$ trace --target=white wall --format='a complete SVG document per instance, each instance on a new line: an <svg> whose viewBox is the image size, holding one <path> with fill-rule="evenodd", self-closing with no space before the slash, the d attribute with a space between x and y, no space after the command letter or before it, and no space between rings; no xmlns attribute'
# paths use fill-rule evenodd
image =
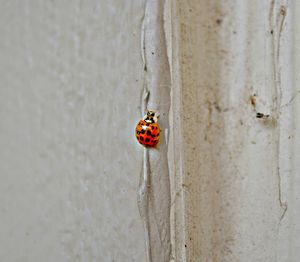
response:
<svg viewBox="0 0 300 262"><path fill-rule="evenodd" d="M300 5L297 0L231 1L182 0L168 1L163 15L164 0L125 1L121 0L107 1L14 1L0 1L0 261L11 262L58 261L147 262L144 227L138 211L137 194L143 159L143 148L135 142L134 127L140 116L142 100L145 84L150 94L149 105L161 109L162 143L158 150L149 152L150 181L148 213L150 250L154 262L168 261L169 255L169 207L171 211L172 261L285 262L298 262L300 242L300 189L298 156L300 147L299 30ZM256 119L256 112L271 114L268 119ZM256 105L250 102L256 93ZM169 192L169 177L171 181L171 200ZM141 43L142 31L145 42ZM145 62L149 71L144 71ZM170 89L170 74L173 82Z"/></svg>
<svg viewBox="0 0 300 262"><path fill-rule="evenodd" d="M140 51L140 39L141 25L144 12L144 1L28 1L1 1L0 16L0 218L0 260L5 262L102 261L138 262L145 261L144 234L137 207L137 189L144 150L135 142L134 129L136 122L140 117L140 96L143 85L143 67Z"/></svg>

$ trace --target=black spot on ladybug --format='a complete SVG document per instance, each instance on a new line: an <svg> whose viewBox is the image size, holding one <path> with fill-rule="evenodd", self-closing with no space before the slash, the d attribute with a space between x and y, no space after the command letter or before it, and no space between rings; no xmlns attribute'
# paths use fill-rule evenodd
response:
<svg viewBox="0 0 300 262"><path fill-rule="evenodd" d="M143 129L140 131L138 131L142 134L146 133L145 132L145 130Z"/></svg>
<svg viewBox="0 0 300 262"><path fill-rule="evenodd" d="M145 142L149 142L151 140L147 137L145 140Z"/></svg>
<svg viewBox="0 0 300 262"><path fill-rule="evenodd" d="M150 124L151 123L146 123L146 126L149 126Z"/></svg>
<svg viewBox="0 0 300 262"><path fill-rule="evenodd" d="M157 136L161 135L159 134L161 133L157 133Z"/></svg>
<svg viewBox="0 0 300 262"><path fill-rule="evenodd" d="M147 130L147 135L151 136L151 131L149 130Z"/></svg>
<svg viewBox="0 0 300 262"><path fill-rule="evenodd" d="M153 131L155 127L153 126L151 128Z"/></svg>
<svg viewBox="0 0 300 262"><path fill-rule="evenodd" d="M141 136L138 138L142 141L144 141L144 138Z"/></svg>

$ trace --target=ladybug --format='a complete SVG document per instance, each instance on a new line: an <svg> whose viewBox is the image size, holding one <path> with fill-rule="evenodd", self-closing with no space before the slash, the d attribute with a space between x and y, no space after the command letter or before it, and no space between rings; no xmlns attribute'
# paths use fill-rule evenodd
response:
<svg viewBox="0 0 300 262"><path fill-rule="evenodd" d="M135 132L138 142L146 147L155 147L158 143L159 142L160 128L158 124L157 124L159 116L158 114L153 111L148 110L147 113L142 120L140 120L136 127Z"/></svg>

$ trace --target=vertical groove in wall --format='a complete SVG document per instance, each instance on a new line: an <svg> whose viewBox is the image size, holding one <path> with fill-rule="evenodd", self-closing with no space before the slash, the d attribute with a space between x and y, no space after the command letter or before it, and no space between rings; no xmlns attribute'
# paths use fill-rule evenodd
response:
<svg viewBox="0 0 300 262"><path fill-rule="evenodd" d="M290 261L294 262L299 260L300 240L298 219L300 210L299 197L299 163L298 159L299 151L299 106L299 85L298 81L299 71L299 8L300 6L299 1L292 0L288 1L283 0L274 2L273 23L276 29L277 35L274 39L274 47L278 47L273 51L277 60L276 66L279 80L273 83L281 88L281 98L279 110L279 129L280 127L278 150L278 201L281 208L281 215L278 219L277 254L277 261Z"/></svg>
<svg viewBox="0 0 300 262"><path fill-rule="evenodd" d="M281 37L284 23L287 11L287 5L286 1L275 1L275 0L271 2L270 9L270 29L272 32L272 53L273 75L274 80L273 85L274 89L273 94L273 107L272 111L274 115L273 116L277 123L277 139L276 137L277 145L277 169L278 191L278 199L279 205L282 210L279 220L279 225L284 217L288 208L287 203L283 199L282 190L281 165L280 167L281 146L282 148L281 139L281 123L280 119L281 109L283 98L283 93L281 81L281 73L279 65L280 63Z"/></svg>
<svg viewBox="0 0 300 262"><path fill-rule="evenodd" d="M171 128L170 133L169 156L170 173L172 174L171 179L171 198L172 202L171 207L171 228L172 252L172 257L173 261L183 262L187 260L185 242L186 244L186 224L185 219L187 211L185 207L185 190L183 186L183 178L182 147L183 149L182 130L183 127L181 123L182 117L182 99L181 66L182 58L181 60L180 39L181 35L180 26L180 11L178 7L177 1L170 1L169 9L170 7L170 26L168 29L170 37L168 38L170 43L170 60L172 85L171 92L171 103L170 118Z"/></svg>
<svg viewBox="0 0 300 262"><path fill-rule="evenodd" d="M167 54L166 37L164 29L164 12L165 0L146 0L145 13L142 30L142 56L144 61L145 79L144 95L142 97L143 111L146 107L160 112L160 119L159 123L162 129L161 140L156 149L145 149L143 171L141 175L141 180L138 201L140 211L145 227L147 255L148 262L165 262L170 261L171 250L170 233L170 186L168 160L167 156L168 150L169 117L170 97L170 87L171 83L169 63Z"/></svg>
<svg viewBox="0 0 300 262"><path fill-rule="evenodd" d="M286 227L289 220L288 203L287 182L290 175L288 171L291 167L291 163L290 159L291 155L291 141L288 134L292 132L291 125L291 121L287 119L286 115L291 113L290 109L284 106L286 98L293 92L293 87L287 85L288 81L282 82L282 69L283 62L288 54L284 47L289 47L284 45L282 39L285 34L286 29L285 25L288 8L288 1L284 0L272 0L270 4L270 13L269 20L270 32L272 32L271 43L272 61L273 89L272 93L273 99L272 110L273 116L276 122L276 133L274 137L277 145L277 167L276 178L278 185L278 198L277 196L280 211L278 216L276 261L291 261L287 246L286 247L287 232ZM289 64L287 68L291 69Z"/></svg>

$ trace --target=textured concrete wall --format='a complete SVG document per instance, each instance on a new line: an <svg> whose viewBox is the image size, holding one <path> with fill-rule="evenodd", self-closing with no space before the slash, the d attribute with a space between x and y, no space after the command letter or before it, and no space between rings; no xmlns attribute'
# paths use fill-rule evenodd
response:
<svg viewBox="0 0 300 262"><path fill-rule="evenodd" d="M0 262L62 261L141 262L149 260L148 250L155 262L168 261L170 252L169 211L171 207L172 261L285 262L297 262L300 255L300 211L299 150L300 146L299 31L300 4L296 0L212 1L199 0L95 1L0 1ZM134 141L133 129L141 113L142 92L149 91L149 106L162 110L161 125L163 129L160 151L150 151L148 160L143 155L143 148ZM138 183L144 157L150 179L147 203L150 216L141 219L137 207ZM256 112L271 114L267 119L256 119ZM143 219L148 223L148 239L143 228ZM168 173L171 180L171 200L169 189ZM150 241L145 250L145 239Z"/></svg>
<svg viewBox="0 0 300 262"><path fill-rule="evenodd" d="M143 86L143 66L140 49L140 37L145 1L110 1L16 1L0 1L0 180L0 261L11 262L55 261L60 262L70 261L145 262L144 233L136 202L139 177L142 166L143 149L135 142L134 127L140 116L140 96Z"/></svg>
<svg viewBox="0 0 300 262"><path fill-rule="evenodd" d="M288 1L191 1L177 0L173 7L173 25L174 29L173 64L174 93L173 98L174 123L180 130L173 129L174 141L179 141L180 145L175 145L175 175L173 196L174 202L174 237L176 261L275 262L299 262L300 231L299 174L299 119L300 115L299 76L299 18L300 6L297 0ZM256 119L256 112L271 114L267 119Z"/></svg>

